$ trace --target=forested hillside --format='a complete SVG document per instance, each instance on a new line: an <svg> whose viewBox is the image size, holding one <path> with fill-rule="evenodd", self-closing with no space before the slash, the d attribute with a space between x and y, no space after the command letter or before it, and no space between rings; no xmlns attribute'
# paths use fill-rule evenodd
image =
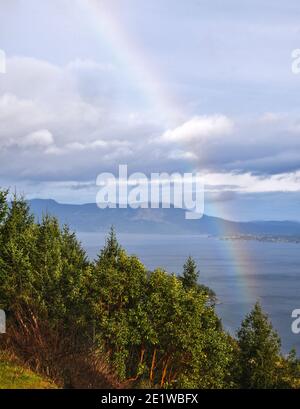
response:
<svg viewBox="0 0 300 409"><path fill-rule="evenodd" d="M189 257L179 278L161 269L149 272L137 257L128 255L118 242L113 228L108 235L105 247L99 251L97 259L91 263L76 236L67 226L61 227L58 220L50 215L46 215L37 223L33 217L25 200L16 196L11 203L7 202L7 192L0 193L0 306L7 314L7 333L0 335L1 349L14 354L19 360L35 371L53 380L58 386L68 388L123 388L127 387L196 388L288 388L300 386L300 364L293 352L287 357L281 355L280 340L258 303L243 322L235 338L225 332L214 308L215 296L213 291L202 285L195 262Z"/></svg>

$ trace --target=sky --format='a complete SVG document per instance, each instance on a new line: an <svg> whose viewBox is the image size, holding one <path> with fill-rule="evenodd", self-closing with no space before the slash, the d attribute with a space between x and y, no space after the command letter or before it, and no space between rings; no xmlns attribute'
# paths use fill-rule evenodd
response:
<svg viewBox="0 0 300 409"><path fill-rule="evenodd" d="M206 213L234 220L256 220L261 219L300 220L300 75L292 72L292 51L300 48L300 5L298 0L243 0L188 0L184 1L174 0L0 0L0 49L6 54L6 73L0 75L0 186L15 189L30 198L51 198L64 203L83 203L95 201L97 191L96 178L101 171L117 173L119 164L128 164L128 172L142 172L149 176L153 172L201 172L206 187L205 198Z"/></svg>

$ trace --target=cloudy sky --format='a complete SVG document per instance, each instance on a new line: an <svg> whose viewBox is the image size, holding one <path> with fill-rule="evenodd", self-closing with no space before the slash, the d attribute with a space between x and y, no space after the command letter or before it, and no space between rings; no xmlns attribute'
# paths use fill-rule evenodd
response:
<svg viewBox="0 0 300 409"><path fill-rule="evenodd" d="M0 47L6 54L6 74L0 74L0 186L15 188L29 197L53 198L61 202L78 203L94 201L97 190L95 182L99 172L117 172L118 164L128 164L129 172L202 172L206 186L206 213L237 220L264 219L300 219L300 76L292 73L292 51L300 47L300 0L209 0L148 0L1 0L0 5Z"/></svg>

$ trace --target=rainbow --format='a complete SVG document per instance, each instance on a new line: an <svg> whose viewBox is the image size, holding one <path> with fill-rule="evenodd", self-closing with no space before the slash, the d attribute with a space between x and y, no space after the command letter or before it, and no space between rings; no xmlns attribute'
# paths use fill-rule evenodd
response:
<svg viewBox="0 0 300 409"><path fill-rule="evenodd" d="M107 43L116 59L121 66L123 71L136 85L149 108L154 109L156 117L162 120L166 127L171 127L176 126L184 120L183 110L176 98L171 92L167 91L163 81L154 64L139 45L136 39L132 38L118 19L116 2L99 0L77 0L80 7L90 20L92 25L97 33L101 36L101 40Z"/></svg>
<svg viewBox="0 0 300 409"><path fill-rule="evenodd" d="M131 37L126 29L118 17L117 3L113 1L93 0L77 0L85 16L89 19L97 34L101 37L101 41L105 41L109 47L117 61L121 66L124 73L133 80L149 107L155 112L156 118L160 119L167 129L171 127L175 127L182 123L186 118L183 108L174 95L164 86L165 82L155 66L139 45L136 39ZM257 297L255 292L256 284L253 278L253 274L257 271L253 259L245 250L245 243L237 241L233 242L229 240L225 243L224 249L233 261L233 271L236 277L235 284L237 297L246 303L252 303ZM220 236L225 236L230 233L221 230L221 226L217 224L217 228Z"/></svg>
<svg viewBox="0 0 300 409"><path fill-rule="evenodd" d="M232 268L233 275L235 276L234 288L236 296L240 302L243 302L248 305L252 305L258 300L257 287L257 283L255 279L255 275L258 270L255 260L255 256L249 253L248 243L242 240L225 240L224 246L218 247L221 257L223 252L226 252L226 255L233 261ZM221 224L216 221L216 229L218 237L225 237L239 234L238 230L235 233L232 229L228 231ZM217 213L223 218L228 220L232 220L235 218L223 210L221 202L216 202L213 206Z"/></svg>

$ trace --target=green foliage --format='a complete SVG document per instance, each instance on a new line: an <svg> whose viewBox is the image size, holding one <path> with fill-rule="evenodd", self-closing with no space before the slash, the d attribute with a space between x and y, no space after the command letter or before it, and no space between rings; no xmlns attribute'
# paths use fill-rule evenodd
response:
<svg viewBox="0 0 300 409"><path fill-rule="evenodd" d="M184 288L188 289L195 288L198 284L199 275L199 271L197 270L197 266L195 261L190 255L183 266L183 275L181 278L182 283Z"/></svg>
<svg viewBox="0 0 300 409"><path fill-rule="evenodd" d="M216 295L213 290L208 287L204 285L199 283L200 272L197 267L195 260L190 256L189 256L186 261L183 267L183 275L179 277L182 283L184 288L188 290L193 288L206 295L211 304L214 304L216 300Z"/></svg>
<svg viewBox="0 0 300 409"><path fill-rule="evenodd" d="M97 301L94 309L97 326L98 342L110 351L112 365L116 368L121 378L148 382L152 385L180 387L217 387L225 384L231 360L231 347L228 341L228 336L220 330L219 321L213 310L206 305L207 297L196 288L186 289L178 278L159 269L147 275L145 268L136 257L128 256L116 242L112 231L95 265L93 290L97 293Z"/></svg>
<svg viewBox="0 0 300 409"><path fill-rule="evenodd" d="M156 358L157 366L153 379L154 383L163 386L190 388L210 388L221 387L225 385L227 373L231 359L231 348L226 334L220 330L219 321L213 309L206 305L207 296L193 288L186 290L179 279L161 270L155 270L149 278L145 308L150 326L148 331L149 337L149 348L151 352L156 348Z"/></svg>
<svg viewBox="0 0 300 409"><path fill-rule="evenodd" d="M26 352L25 361L36 362L34 354L40 355L38 363L49 370L51 353L40 354L44 347L50 349L59 361L66 352L76 354L78 350L98 356L103 354L111 368L128 384L139 387L190 388L228 388L232 387L253 388L295 388L300 386L300 364L294 352L284 358L280 353L280 341L258 303L243 322L236 341L224 331L214 309L215 293L199 282L199 272L195 262L190 256L184 265L183 276L179 278L160 269L149 273L137 257L128 255L118 242L113 227L108 235L105 246L93 263L89 262L85 252L75 235L66 226L61 227L56 218L46 215L38 223L34 220L24 199L14 196L11 203L7 202L7 192L0 192L0 307L8 312L9 320L8 327L13 329L10 340Z"/></svg>
<svg viewBox="0 0 300 409"><path fill-rule="evenodd" d="M132 336L129 324L130 318L139 307L139 303L143 295L146 279L146 270L142 263L134 256L128 256L124 250L120 247L116 240L114 231L112 229L105 246L95 263L93 275L91 283L91 291L94 295L93 300L93 316L96 328L97 339L99 344L104 344L105 348L111 352L112 363L117 369L121 377L126 377L126 359L129 353L128 347L129 341ZM132 332L135 333L135 327Z"/></svg>
<svg viewBox="0 0 300 409"><path fill-rule="evenodd" d="M300 360L297 358L295 350L291 350L287 357L280 357L278 362L276 374L277 379L276 384L276 388L285 389L292 389L290 388L299 389L300 387Z"/></svg>
<svg viewBox="0 0 300 409"><path fill-rule="evenodd" d="M78 242L75 235L69 231L67 227L61 229L56 219L46 215L40 223L35 223L27 204L23 199L15 196L9 207L5 221L0 228L1 243L0 248L0 306L8 312L15 313L22 309L30 310L41 319L46 320L53 326L59 323L63 328L68 324L70 329L75 322L85 321L87 317L82 317L82 313L85 309L84 305L85 301L86 286L85 282L88 275L90 267L84 251Z"/></svg>
<svg viewBox="0 0 300 409"><path fill-rule="evenodd" d="M103 263L104 261L109 264L113 264L117 259L120 254L122 249L117 240L117 239L114 227L112 226L108 235L106 239L106 243L103 249L101 250L100 255L97 260L100 261L100 259Z"/></svg>
<svg viewBox="0 0 300 409"><path fill-rule="evenodd" d="M9 311L22 302L26 302L31 298L32 294L33 273L32 266L32 257L36 240L35 232L36 228L33 217L29 214L29 210L27 204L23 199L19 199L15 196L7 212L5 221L0 227L0 302L1 307Z"/></svg>
<svg viewBox="0 0 300 409"><path fill-rule="evenodd" d="M250 314L246 316L237 335L238 335L239 357L238 355L239 365L239 369L238 384L243 388L254 388L263 389L276 387L277 383L277 377L280 355L280 340L276 332L273 330L272 325L269 321L267 316L263 313L260 304L256 303Z"/></svg>

